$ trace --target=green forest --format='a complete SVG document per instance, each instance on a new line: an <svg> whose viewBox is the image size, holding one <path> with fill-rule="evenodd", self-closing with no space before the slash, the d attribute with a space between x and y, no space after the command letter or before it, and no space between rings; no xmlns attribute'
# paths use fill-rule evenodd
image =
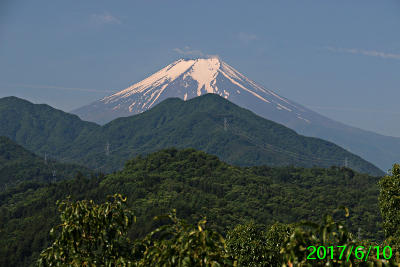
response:
<svg viewBox="0 0 400 267"><path fill-rule="evenodd" d="M44 159L25 149L8 138L0 135L0 191L1 191L12 185L18 184L19 182L31 180L47 182L73 178L76 172L78 171L86 175L90 174L92 171L79 165L73 164L59 164L54 158L48 157Z"/></svg>
<svg viewBox="0 0 400 267"><path fill-rule="evenodd" d="M238 266L269 266L290 263L306 264L303 246L334 242L342 244L389 244L396 249L398 245L398 228L400 217L396 197L400 197L399 187L400 177L399 167L395 165L391 174L383 178L360 173L344 167L317 168L291 167L241 167L228 164L209 154L193 149L180 149L170 148L128 160L122 170L107 174L87 172L86 168L70 170L75 178L56 181L27 178L0 191L0 266L50 266L62 254L65 261L61 264L81 266L84 262L91 266L107 265L112 266ZM80 231L93 231L91 240L79 240L79 236L85 238ZM11 172L1 174L10 177L16 173ZM304 221L315 222L303 226ZM184 245L189 243L194 245L189 248Z"/></svg>
<svg viewBox="0 0 400 267"><path fill-rule="evenodd" d="M227 163L240 166L292 166L313 167L347 166L357 171L377 176L385 174L382 170L358 156L335 144L321 139L303 136L284 126L256 115L250 111L240 107L215 94L208 94L186 101L175 98L167 99L150 110L134 116L118 118L103 126L80 120L78 116L63 112L46 105L39 105L14 97L0 98L0 136L6 136L43 158L46 153L59 161L84 165L97 171L108 172L120 170L128 159L170 147L198 149L217 156Z"/></svg>

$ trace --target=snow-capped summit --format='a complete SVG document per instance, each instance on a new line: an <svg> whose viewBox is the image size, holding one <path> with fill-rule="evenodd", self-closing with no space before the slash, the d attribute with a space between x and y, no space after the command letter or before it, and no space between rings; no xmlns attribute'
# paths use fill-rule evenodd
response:
<svg viewBox="0 0 400 267"><path fill-rule="evenodd" d="M283 116L309 123L310 121L304 113L304 108L284 98L249 79L227 64L217 57L210 57L208 58L186 59L180 59L172 63L145 79L121 91L106 97L88 106L83 107L75 111L82 119L103 123L107 122L117 117L133 115L148 110L158 103L170 97L178 97L184 100L190 99L208 93L212 93L217 94L241 106L249 109L260 115L273 120Z"/></svg>

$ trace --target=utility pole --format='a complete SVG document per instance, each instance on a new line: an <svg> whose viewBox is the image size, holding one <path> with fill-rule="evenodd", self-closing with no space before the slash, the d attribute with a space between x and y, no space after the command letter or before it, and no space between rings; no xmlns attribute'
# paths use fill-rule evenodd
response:
<svg viewBox="0 0 400 267"><path fill-rule="evenodd" d="M47 166L47 152L45 152L45 156L44 161L45 159L45 163Z"/></svg>
<svg viewBox="0 0 400 267"><path fill-rule="evenodd" d="M56 170L53 169L52 173L53 177L53 181L55 184L56 180Z"/></svg>

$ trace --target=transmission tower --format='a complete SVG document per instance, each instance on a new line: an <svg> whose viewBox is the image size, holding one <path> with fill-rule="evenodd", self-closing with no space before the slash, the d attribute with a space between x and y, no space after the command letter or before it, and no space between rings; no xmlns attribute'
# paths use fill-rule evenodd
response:
<svg viewBox="0 0 400 267"><path fill-rule="evenodd" d="M56 181L56 171L54 168L52 171L53 179L54 184Z"/></svg>
<svg viewBox="0 0 400 267"><path fill-rule="evenodd" d="M348 163L348 158L346 156L345 161L345 166L347 169L349 164Z"/></svg>
<svg viewBox="0 0 400 267"><path fill-rule="evenodd" d="M224 131L227 131L228 125L227 118L224 118Z"/></svg>
<svg viewBox="0 0 400 267"><path fill-rule="evenodd" d="M105 152L106 156L109 156L110 152L110 144L108 141L105 148Z"/></svg>

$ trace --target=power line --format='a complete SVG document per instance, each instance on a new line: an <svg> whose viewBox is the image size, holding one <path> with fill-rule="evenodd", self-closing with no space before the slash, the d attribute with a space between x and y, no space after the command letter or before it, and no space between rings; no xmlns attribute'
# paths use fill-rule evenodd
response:
<svg viewBox="0 0 400 267"><path fill-rule="evenodd" d="M335 163L337 165L342 165L343 163L343 159L342 157L338 158L329 158L315 157L309 156L305 157L302 155L292 151L277 147L273 145L262 142L262 144L259 143L261 142L255 142L254 139L244 134L239 130L236 127L236 129L230 125L227 125L234 134L244 137L249 140L252 144L260 146L264 146L263 149L267 151L270 151L265 148L266 147L274 151L277 153L284 153L291 154L293 158L294 157L302 161L327 162ZM224 117L224 122L225 122L226 116L220 114L215 116L220 117ZM225 130L225 123L224 124L224 132ZM233 131L236 130L236 132Z"/></svg>
<svg viewBox="0 0 400 267"><path fill-rule="evenodd" d="M247 139L251 143L262 148L264 150L269 152L273 152L281 154L282 153L290 155L291 157L300 161L306 162L323 163L327 164L331 163L332 165L343 166L343 158L331 158L321 157L305 156L301 154L278 147L271 144L266 143L263 141L255 141L255 139L250 137L243 133L238 129L234 127L228 123L227 117L224 117L224 121L223 130L227 132L228 128L235 134L243 137ZM91 155L92 157L101 154L105 153L106 157L110 156L110 154L122 149L125 148L124 146L111 150L111 146L108 141L105 146L105 151L103 150ZM76 163L76 158L69 157L65 157L60 159L60 161L69 160ZM348 167L350 165L347 156L344 161L344 166ZM100 169L108 164L106 163L101 166L94 169ZM47 152L45 155L45 161L47 156ZM223 128L220 126L216 126L219 127Z"/></svg>
<svg viewBox="0 0 400 267"><path fill-rule="evenodd" d="M277 153L284 153L289 154L293 157L301 161L308 162L312 161L321 163L323 162L330 163L334 163L338 165L342 165L339 163L342 162L342 159L337 158L316 158L311 156L309 157L305 157L295 152L286 150L272 145L271 144L263 143L262 145L258 144L258 146L263 146L262 148L267 151L270 151L265 148L265 146ZM254 144L257 145L257 143L255 143L253 139L244 134L236 132L235 134L239 135L246 138ZM231 130L234 129L231 126ZM348 164L348 161L346 161L346 164Z"/></svg>

